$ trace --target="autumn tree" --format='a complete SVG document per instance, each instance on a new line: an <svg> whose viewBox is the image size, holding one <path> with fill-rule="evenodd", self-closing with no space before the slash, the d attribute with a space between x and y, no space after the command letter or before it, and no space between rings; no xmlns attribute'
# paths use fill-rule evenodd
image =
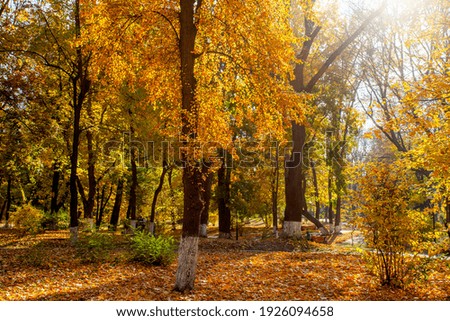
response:
<svg viewBox="0 0 450 321"><path fill-rule="evenodd" d="M294 72L294 77L291 82L292 86L297 93L309 94L314 92L317 85L329 68L344 51L367 27L382 11L385 5L383 5L367 17L352 33L347 36L345 40L336 45L325 58L323 62L313 64L309 61L315 57L310 55L322 28L314 13L314 5L315 1L309 1L305 3L294 4L292 10L295 12L300 12L299 21L302 17L303 24L302 28L294 31L303 37L303 41L296 54L297 61ZM304 162L303 151L307 136L305 124L293 121L291 126L292 132L292 149L290 155L286 158L285 165L285 188L286 204L284 224L284 233L288 236L298 235L300 231L302 215L313 222L324 233L328 233L323 224L306 210L306 204L305 191L302 183L304 180L304 171L302 166ZM308 62L310 66L316 66L316 69L305 68ZM295 28L300 27L295 24Z"/></svg>

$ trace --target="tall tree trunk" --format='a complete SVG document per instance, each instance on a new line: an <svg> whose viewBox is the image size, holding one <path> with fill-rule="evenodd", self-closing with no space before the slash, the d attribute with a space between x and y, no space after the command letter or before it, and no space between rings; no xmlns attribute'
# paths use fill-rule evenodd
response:
<svg viewBox="0 0 450 321"><path fill-rule="evenodd" d="M163 166L159 181L159 183L154 193L154 196L152 201L150 219L149 232L154 235L155 233L155 224L156 208L157 200L159 195L162 190L164 182L164 178L166 174L169 169L169 166L166 161L163 161Z"/></svg>
<svg viewBox="0 0 450 321"><path fill-rule="evenodd" d="M340 233L341 227L341 196L339 193L337 196L336 209L335 224L334 233Z"/></svg>
<svg viewBox="0 0 450 321"><path fill-rule="evenodd" d="M116 230L119 222L120 212L122 202L124 181L121 177L118 182L116 190L116 194L113 208L110 221L110 227L112 230Z"/></svg>
<svg viewBox="0 0 450 321"><path fill-rule="evenodd" d="M9 225L9 214L12 201L11 188L12 190L12 180L10 176L8 176L7 183L7 188L6 199L3 208L2 207L2 212L5 218L5 227L8 227Z"/></svg>
<svg viewBox="0 0 450 321"><path fill-rule="evenodd" d="M4 215L5 209L6 211L7 200L5 200L2 205L2 206L0 210L0 223L2 220Z"/></svg>
<svg viewBox="0 0 450 321"><path fill-rule="evenodd" d="M327 232L324 226L316 219L305 210L304 198L305 192L302 188L301 183L303 179L302 164L302 149L305 142L306 132L304 126L292 121L292 135L293 147L292 154L285 160L285 190L286 202L284 226L284 234L288 236L292 236L300 234L301 226L301 218L302 214L309 219L312 216L317 227L322 230L322 233ZM321 26L316 26L315 22L306 17L304 20L306 38L297 57L301 62L296 64L294 71L294 79L291 83L294 90L298 93L312 93L316 85L333 63L343 52L364 30L374 18L381 14L384 8L384 4L369 16L355 31L346 38L336 50L332 52L314 75L306 83L305 70L305 65L308 60L313 43L321 30Z"/></svg>
<svg viewBox="0 0 450 321"><path fill-rule="evenodd" d="M58 162L54 162L53 167L53 174L51 190L51 199L50 210L50 214L54 214L58 212L59 210L58 206L59 188L59 182L61 174Z"/></svg>
<svg viewBox="0 0 450 321"><path fill-rule="evenodd" d="M331 171L329 171L328 175L328 222L331 224L333 224L333 217L334 215L333 211L332 194L332 179L331 175L332 175Z"/></svg>
<svg viewBox="0 0 450 321"><path fill-rule="evenodd" d="M230 196L231 190L230 186L231 182L231 168L228 163L228 160L230 156L227 151L223 151L224 158L223 158L221 166L218 170L218 186L217 184L218 193L217 197L219 222L219 238L231 238L231 221L230 200Z"/></svg>
<svg viewBox="0 0 450 321"><path fill-rule="evenodd" d="M195 279L197 263L200 217L204 204L201 198L201 190L203 183L202 173L200 165L195 162L189 153L193 151L197 132L198 112L195 96L196 88L196 80L194 71L195 61L194 50L197 31L195 13L199 11L202 1L194 0L180 0L180 10L179 14L180 28L179 48L181 61L180 68L182 99L182 132L186 148L182 155L182 160L185 165L183 172L184 198L184 207L182 236L179 248L178 263L175 286L175 290L183 292L183 291L193 289Z"/></svg>
<svg viewBox="0 0 450 321"><path fill-rule="evenodd" d="M293 143L291 155L285 159L285 192L286 204L283 228L283 234L288 237L292 237L301 236L301 218L305 208L304 200L303 179L303 148L306 137L306 131L304 126L292 123L292 129Z"/></svg>
<svg viewBox="0 0 450 321"><path fill-rule="evenodd" d="M447 196L445 200L445 210L446 214L445 223L445 227L447 228L447 232L449 239L450 237L450 198Z"/></svg>
<svg viewBox="0 0 450 321"><path fill-rule="evenodd" d="M209 168L211 164L203 164L202 169L203 177L205 180L202 189L202 198L204 205L201 213L200 224L200 237L207 237L207 228L209 220L209 211L211 196L212 183L213 177L213 173L209 172Z"/></svg>
<svg viewBox="0 0 450 321"><path fill-rule="evenodd" d="M92 220L93 216L93 211L95 206L96 186L97 185L95 175L95 153L93 143L93 134L91 130L87 130L86 135L87 140L88 156L88 192L87 201L86 205L84 209L84 217L88 219Z"/></svg>
<svg viewBox="0 0 450 321"><path fill-rule="evenodd" d="M272 183L272 217L273 232L275 237L278 237L278 200L279 178L279 148L278 143L277 141L276 149L276 153L275 157Z"/></svg>
<svg viewBox="0 0 450 321"><path fill-rule="evenodd" d="M78 106L74 108L74 121L72 149L71 159L70 178L70 227L71 239L72 243L76 242L78 238L78 202L77 179L78 157L78 146L80 134L80 116L81 110ZM76 97L76 83L74 85L75 87L74 94Z"/></svg>
<svg viewBox="0 0 450 321"><path fill-rule="evenodd" d="M176 206L175 199L175 195L172 183L172 181L173 167L170 167L167 173L168 179L169 191L169 195L171 203L171 218L172 230L175 231L176 229L176 213L174 209Z"/></svg>
<svg viewBox="0 0 450 321"><path fill-rule="evenodd" d="M96 225L97 229L100 228L103 218L104 211L110 199L112 192L113 187L111 186L108 194L105 198L106 189L106 185L105 184L102 188L101 198L97 200L97 204L96 221Z"/></svg>
<svg viewBox="0 0 450 321"><path fill-rule="evenodd" d="M127 211L127 215L130 219L131 227L136 229L137 215L136 217L137 207L137 194L136 196L138 185L137 171L136 154L136 149L130 147L130 151L131 173L131 181L129 199L128 207ZM134 135L134 127L130 123L130 131L131 139ZM132 114L131 109L129 109L130 121L132 121Z"/></svg>
<svg viewBox="0 0 450 321"><path fill-rule="evenodd" d="M312 160L310 160L310 162L313 178L314 191L315 201L315 217L318 221L320 218L320 207L319 190L317 177L317 173L315 165L315 162Z"/></svg>
<svg viewBox="0 0 450 321"><path fill-rule="evenodd" d="M77 181L77 174L79 150L79 145L81 130L80 126L81 112L83 104L90 87L90 82L87 73L85 64L87 63L83 56L81 46L76 46L76 55L74 75L72 78L72 105L74 113L73 118L73 128L72 151L70 159L70 205L70 230L72 243L76 242L78 238L78 204ZM74 12L75 26L75 34L77 39L81 38L80 5L80 0L75 0L75 8Z"/></svg>

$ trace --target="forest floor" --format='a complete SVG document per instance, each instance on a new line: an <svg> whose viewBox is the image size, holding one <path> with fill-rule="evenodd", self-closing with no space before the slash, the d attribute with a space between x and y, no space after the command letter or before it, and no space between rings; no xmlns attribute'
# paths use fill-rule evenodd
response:
<svg viewBox="0 0 450 321"><path fill-rule="evenodd" d="M87 263L82 260L74 247L70 245L68 231L49 231L35 236L25 235L14 229L0 229L0 300L165 300L282 300L450 300L450 264L448 260L436 261L427 281L409 285L404 289L394 289L378 286L376 277L367 270L361 257L352 245L344 244L349 235L339 237L334 245L315 244L304 241L291 241L265 236L261 229L248 230L238 241L213 238L201 239L195 290L184 294L172 291L175 280L176 261L169 266L147 266L129 259L128 236L118 234L114 238L114 247L110 251L107 258L99 262Z"/></svg>

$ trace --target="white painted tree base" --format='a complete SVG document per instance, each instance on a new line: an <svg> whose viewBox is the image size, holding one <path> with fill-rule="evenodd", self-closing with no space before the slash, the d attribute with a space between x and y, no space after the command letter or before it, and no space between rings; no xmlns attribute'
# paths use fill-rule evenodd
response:
<svg viewBox="0 0 450 321"><path fill-rule="evenodd" d="M73 244L77 243L78 239L78 227L71 227L69 228L70 232L70 240L72 244Z"/></svg>
<svg viewBox="0 0 450 321"><path fill-rule="evenodd" d="M93 218L88 218L87 221L87 226L89 230L93 230L94 228L94 222Z"/></svg>
<svg viewBox="0 0 450 321"><path fill-rule="evenodd" d="M334 232L335 234L339 234L340 233L342 228L341 225L342 224L338 224L340 225L334 226Z"/></svg>
<svg viewBox="0 0 450 321"><path fill-rule="evenodd" d="M283 228L283 236L288 237L296 237L300 238L301 236L301 229L302 223L297 221L284 221Z"/></svg>
<svg viewBox="0 0 450 321"><path fill-rule="evenodd" d="M206 238L207 236L207 224L201 224L200 227L200 233L199 231L200 237L202 237Z"/></svg>
<svg viewBox="0 0 450 321"><path fill-rule="evenodd" d="M178 266L176 276L175 290L182 292L187 290L191 290L194 288L194 284L196 272L198 253L198 249L199 237L191 237L182 237L179 247L178 260Z"/></svg>
<svg viewBox="0 0 450 321"><path fill-rule="evenodd" d="M148 230L151 235L154 235L155 233L155 223L153 222L149 222L148 225Z"/></svg>
<svg viewBox="0 0 450 321"><path fill-rule="evenodd" d="M219 238L222 239L231 239L231 233L229 233L219 232Z"/></svg>

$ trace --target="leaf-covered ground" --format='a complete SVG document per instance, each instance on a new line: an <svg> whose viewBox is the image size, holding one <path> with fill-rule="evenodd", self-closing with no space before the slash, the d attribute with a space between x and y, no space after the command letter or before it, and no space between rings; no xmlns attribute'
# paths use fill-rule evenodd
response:
<svg viewBox="0 0 450 321"><path fill-rule="evenodd" d="M108 259L98 263L83 263L73 247L69 244L67 231L49 232L35 236L24 236L16 231L2 229L0 233L0 300L209 300L450 300L450 267L446 260L437 265L426 282L413 285L404 290L379 287L376 278L367 271L361 258L347 247L322 245L309 247L305 252L302 244L269 238L261 239L261 234L251 233L239 241L211 239L201 239L196 285L195 291L183 294L172 291L176 267L176 262L167 267L153 267L130 261L125 236L115 235L115 247L111 252Z"/></svg>

